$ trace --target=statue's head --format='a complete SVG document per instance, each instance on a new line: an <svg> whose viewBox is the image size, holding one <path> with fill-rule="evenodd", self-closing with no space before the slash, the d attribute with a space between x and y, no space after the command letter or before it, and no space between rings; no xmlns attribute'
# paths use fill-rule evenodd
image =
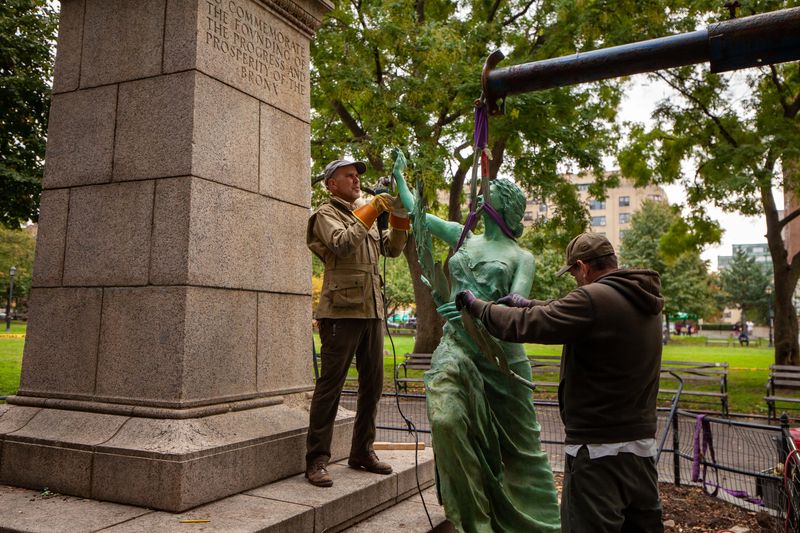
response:
<svg viewBox="0 0 800 533"><path fill-rule="evenodd" d="M502 216L504 220L513 233L515 237L521 236L524 228L522 222L526 206L526 199L524 194L520 188L514 183L508 179L500 178L491 181L490 190L492 205Z"/></svg>

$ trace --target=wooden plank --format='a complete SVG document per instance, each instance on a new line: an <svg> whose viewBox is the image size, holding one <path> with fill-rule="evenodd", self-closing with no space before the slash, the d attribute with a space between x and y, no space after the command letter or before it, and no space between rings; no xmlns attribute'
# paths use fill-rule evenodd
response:
<svg viewBox="0 0 800 533"><path fill-rule="evenodd" d="M425 443L423 442L416 443L410 442L374 442L372 447L376 450L415 450L413 449L421 450L425 450Z"/></svg>

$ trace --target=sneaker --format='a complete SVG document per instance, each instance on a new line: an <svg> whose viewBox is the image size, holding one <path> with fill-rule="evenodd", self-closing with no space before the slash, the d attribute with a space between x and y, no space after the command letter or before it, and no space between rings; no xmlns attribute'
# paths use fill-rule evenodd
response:
<svg viewBox="0 0 800 533"><path fill-rule="evenodd" d="M360 469L364 469L370 472L383 475L387 475L392 473L392 468L389 464L380 461L374 451L370 451L366 457L349 457L348 464L351 468Z"/></svg>
<svg viewBox="0 0 800 533"><path fill-rule="evenodd" d="M308 465L305 474L306 479L314 486L323 487L331 487L333 484L333 480L326 468L328 463L320 460Z"/></svg>

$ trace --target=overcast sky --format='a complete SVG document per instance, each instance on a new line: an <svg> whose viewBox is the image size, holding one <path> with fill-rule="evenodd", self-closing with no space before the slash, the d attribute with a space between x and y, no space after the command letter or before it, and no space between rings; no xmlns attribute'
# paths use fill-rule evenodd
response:
<svg viewBox="0 0 800 533"><path fill-rule="evenodd" d="M711 271L717 269L717 255L732 255L731 244L765 243L766 224L763 217L746 217L736 214L724 213L716 207L708 206L708 215L719 221L724 231L721 244L717 246L707 246L702 255L703 259L710 260ZM645 74L632 77L632 84L622 104L619 120L649 123L651 111L659 100L669 97L673 93L666 85L649 80ZM684 188L678 184L664 187L670 203L682 203L685 198ZM783 198L781 194L775 194L776 203L779 209L783 209Z"/></svg>

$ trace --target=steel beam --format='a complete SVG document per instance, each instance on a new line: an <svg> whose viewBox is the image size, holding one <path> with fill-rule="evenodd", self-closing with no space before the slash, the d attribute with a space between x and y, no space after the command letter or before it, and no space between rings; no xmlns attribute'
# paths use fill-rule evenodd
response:
<svg viewBox="0 0 800 533"><path fill-rule="evenodd" d="M502 52L496 51L487 60L482 77L483 93L491 113L498 113L497 100L509 95L589 82L705 62L710 62L711 72L720 72L789 61L800 59L800 7L796 7L712 24L707 29L550 59L493 70L495 65L504 58Z"/></svg>

